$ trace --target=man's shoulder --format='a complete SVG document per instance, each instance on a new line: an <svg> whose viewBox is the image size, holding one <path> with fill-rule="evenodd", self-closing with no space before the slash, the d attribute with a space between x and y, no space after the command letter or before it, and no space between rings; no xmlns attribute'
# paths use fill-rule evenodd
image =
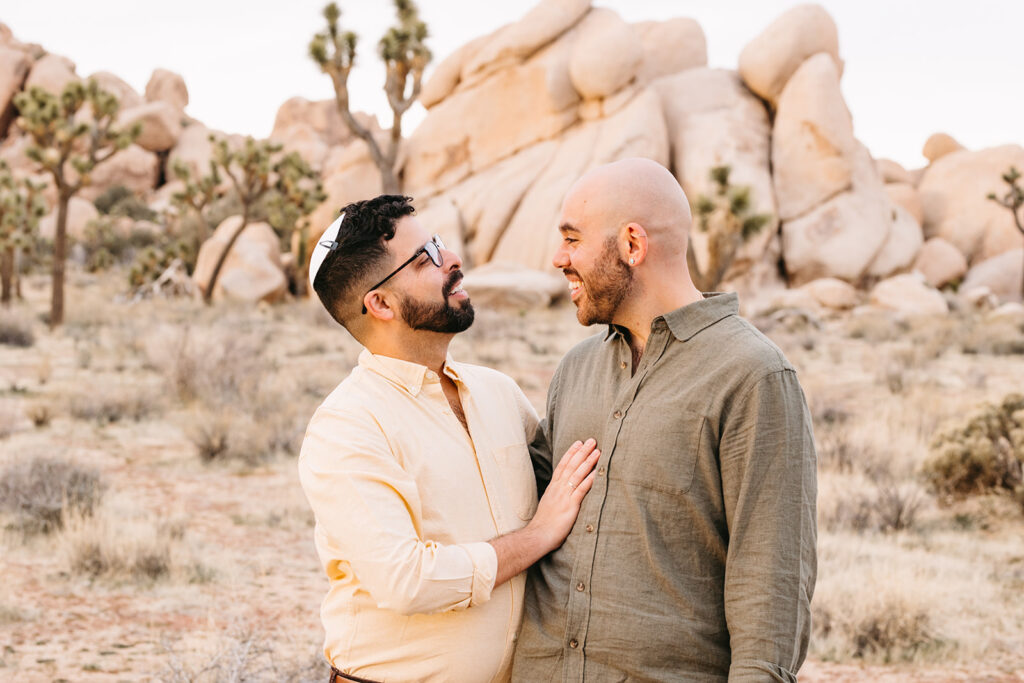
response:
<svg viewBox="0 0 1024 683"><path fill-rule="evenodd" d="M708 328L708 336L700 341L728 360L737 369L759 377L776 372L794 369L780 348L748 320L737 315L723 319L720 324Z"/></svg>

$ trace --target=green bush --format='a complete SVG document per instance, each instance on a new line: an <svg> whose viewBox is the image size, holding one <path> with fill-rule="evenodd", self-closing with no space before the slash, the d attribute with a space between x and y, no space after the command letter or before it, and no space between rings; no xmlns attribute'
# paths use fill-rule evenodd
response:
<svg viewBox="0 0 1024 683"><path fill-rule="evenodd" d="M136 220L155 221L159 215L151 209L136 195L130 190L122 185L117 185L108 189L95 200L94 205L101 214L113 216L126 216Z"/></svg>
<svg viewBox="0 0 1024 683"><path fill-rule="evenodd" d="M967 416L965 420L939 432L931 444L932 457L924 463L923 473L935 490L941 494L961 496L996 491L1016 491L1022 486L1022 466L1024 462L1024 394L1010 394L997 404L986 404Z"/></svg>

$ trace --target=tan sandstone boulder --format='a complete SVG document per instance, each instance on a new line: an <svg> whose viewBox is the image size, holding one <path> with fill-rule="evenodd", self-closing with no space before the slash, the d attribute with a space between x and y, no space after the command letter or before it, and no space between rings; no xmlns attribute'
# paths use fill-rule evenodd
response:
<svg viewBox="0 0 1024 683"><path fill-rule="evenodd" d="M277 112L271 137L277 137L296 124L310 125L329 147L348 143L353 139L353 135L340 117L335 100L311 101L301 97L293 97L283 103ZM375 116L358 111L353 113L354 119L365 128L376 133L380 131L380 127Z"/></svg>
<svg viewBox="0 0 1024 683"><path fill-rule="evenodd" d="M807 293L820 307L836 310L844 310L853 308L860 303L860 295L857 289L848 283L834 278L821 278L808 283L797 290Z"/></svg>
<svg viewBox="0 0 1024 683"><path fill-rule="evenodd" d="M1006 209L987 199L989 193L1003 194L1006 186L1000 177L1011 165L1024 170L1024 148L1017 145L1007 145L976 151L961 151L946 155L936 161L929 167L921 181L919 189L924 215L923 226L927 237L942 237L957 247L972 264L1020 247L1021 237L1014 224L1013 218Z"/></svg>
<svg viewBox="0 0 1024 683"><path fill-rule="evenodd" d="M421 208L417 207L415 216L429 234L437 234L444 243L447 249L459 255L463 262L462 270L470 267L466 261L463 235L464 229L462 218L458 208L448 196L440 196L434 198Z"/></svg>
<svg viewBox="0 0 1024 683"><path fill-rule="evenodd" d="M934 162L947 155L965 149L962 145L951 136L945 133L935 133L928 138L923 147L922 153L929 162Z"/></svg>
<svg viewBox="0 0 1024 683"><path fill-rule="evenodd" d="M924 214L919 193L915 187L909 183L897 182L892 182L886 184L884 189L891 201L896 205L901 207L909 213L920 226L924 221Z"/></svg>
<svg viewBox="0 0 1024 683"><path fill-rule="evenodd" d="M253 223L248 225L233 245L220 272L214 293L214 300L227 298L251 302L279 300L287 291L287 279L281 267L279 239L267 223ZM201 289L206 288L218 260L231 236L241 224L241 216L233 216L224 220L217 228L214 233L200 248L192 278Z"/></svg>
<svg viewBox="0 0 1024 683"><path fill-rule="evenodd" d="M308 164L314 169L320 169L323 165L329 151L327 143L310 124L299 122L271 136L271 140L282 145L284 152L296 152Z"/></svg>
<svg viewBox="0 0 1024 683"><path fill-rule="evenodd" d="M518 310L538 308L544 308L566 295L567 289L565 279L550 272L533 270L514 263L492 262L466 271L463 286L475 307L491 309L514 309Z"/></svg>
<svg viewBox="0 0 1024 683"><path fill-rule="evenodd" d="M879 282L871 291L870 302L874 305L908 315L936 315L948 313L948 305L941 293L927 285L920 277L914 274L903 274Z"/></svg>
<svg viewBox="0 0 1024 683"><path fill-rule="evenodd" d="M81 80L75 73L75 64L68 58L53 54L47 54L35 62L32 67L24 86L25 91L35 87L39 87L56 95L60 94L68 83Z"/></svg>
<svg viewBox="0 0 1024 683"><path fill-rule="evenodd" d="M189 96L186 84L182 76L168 70L159 68L154 70L145 88L145 99L150 102L164 102L170 105L182 112L189 102Z"/></svg>
<svg viewBox="0 0 1024 683"><path fill-rule="evenodd" d="M750 187L753 212L773 215L773 220L756 235L742 246L726 279L733 277L761 259L778 226L775 196L769 165L771 131L766 110L762 103L745 88L735 71L703 68L694 68L653 81L652 87L659 93L670 138L675 173L691 204L695 205L701 195L711 196L716 189L708 174L713 167L725 165L730 166L730 185ZM699 265L704 265L708 259L706 233L695 231L691 235Z"/></svg>
<svg viewBox="0 0 1024 683"><path fill-rule="evenodd" d="M170 150L167 166L167 178L173 178L172 169L175 161L179 161L187 166L196 177L209 174L209 163L213 157L212 146L209 137L213 131L199 123L193 123L183 128L174 147Z"/></svg>
<svg viewBox="0 0 1024 683"><path fill-rule="evenodd" d="M637 36L630 25L623 21L617 13L610 9L598 8L590 11L577 26L577 34L571 49L569 61L569 71L572 84L584 99L598 99L610 96L633 79L644 58L643 50Z"/></svg>
<svg viewBox="0 0 1024 683"><path fill-rule="evenodd" d="M20 50L0 45L0 139L6 134L7 128L15 113L13 102L14 95L21 90L32 66L32 61L30 57Z"/></svg>
<svg viewBox="0 0 1024 683"><path fill-rule="evenodd" d="M817 4L806 4L796 6L782 14L743 49L739 57L739 73L749 88L758 95L774 105L790 78L805 60L816 54L825 53L830 57L839 73L842 68L838 53L838 32L834 22L826 10Z"/></svg>
<svg viewBox="0 0 1024 683"><path fill-rule="evenodd" d="M137 123L141 124L141 132L135 143L150 151L159 152L168 150L175 146L182 132L182 114L175 106L163 101L155 101L122 110L118 118L119 124L126 127Z"/></svg>
<svg viewBox="0 0 1024 683"><path fill-rule="evenodd" d="M95 80L100 88L115 95L118 99L121 110L128 109L143 104L144 101L141 95L134 90L131 85L113 73L106 71L100 71L89 76L89 80Z"/></svg>
<svg viewBox="0 0 1024 683"><path fill-rule="evenodd" d="M923 233L919 222L901 207L892 206L890 210L891 225L886 239L879 251L867 269L868 276L883 277L910 269L923 244Z"/></svg>
<svg viewBox="0 0 1024 683"><path fill-rule="evenodd" d="M636 77L641 85L660 77L707 65L707 44L704 31L695 19L679 17L663 21L651 21L635 23L632 26L643 50L643 58Z"/></svg>
<svg viewBox="0 0 1024 683"><path fill-rule="evenodd" d="M1003 253L975 264L968 272L959 289L965 293L980 288L986 288L1002 301L1022 301L1021 294L1024 271L1024 249L1015 249Z"/></svg>
<svg viewBox="0 0 1024 683"><path fill-rule="evenodd" d="M445 98L454 91L461 81L461 75L463 68L467 61L492 39L493 33L480 36L464 44L451 53L436 66L423 84L419 98L420 103L428 109Z"/></svg>
<svg viewBox="0 0 1024 683"><path fill-rule="evenodd" d="M85 237L89 222L99 217L99 212L90 200L75 196L71 198L69 203L66 230L68 236L79 241ZM52 240L56 235L57 209L55 206L50 213L40 219L39 226L39 233L42 237Z"/></svg>
<svg viewBox="0 0 1024 683"><path fill-rule="evenodd" d="M160 169L160 161L157 155L144 149L138 145L134 144L116 153L112 158L97 166L90 175L90 184L82 189L80 193L83 198L94 200L111 187L122 185L142 197L157 186Z"/></svg>
<svg viewBox="0 0 1024 683"><path fill-rule="evenodd" d="M922 274L926 282L932 287L939 288L964 276L968 268L967 260L960 251L949 242L941 238L936 237L927 240L922 247L914 263L914 269Z"/></svg>
<svg viewBox="0 0 1024 683"><path fill-rule="evenodd" d="M591 0L540 0L531 10L518 21L503 27L490 36L489 40L463 62L460 79L468 82L475 74L488 72L511 66L533 54L556 39L580 20L590 8Z"/></svg>
<svg viewBox="0 0 1024 683"><path fill-rule="evenodd" d="M876 165L884 183L904 183L912 185L915 184L911 175L904 167L897 162L889 159L882 158L876 160Z"/></svg>
<svg viewBox="0 0 1024 683"><path fill-rule="evenodd" d="M341 172L326 177L323 181L323 191L327 199L309 215L309 239L307 253L311 253L312 249L320 235L338 216L340 209L351 202L373 198L383 192L380 174L375 165L368 161L350 166Z"/></svg>

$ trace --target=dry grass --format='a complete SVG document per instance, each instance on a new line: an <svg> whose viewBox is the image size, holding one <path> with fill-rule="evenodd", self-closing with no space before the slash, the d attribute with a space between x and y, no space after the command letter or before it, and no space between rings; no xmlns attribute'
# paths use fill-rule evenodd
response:
<svg viewBox="0 0 1024 683"><path fill-rule="evenodd" d="M67 411L74 419L97 422L102 425L129 420L138 422L160 412L163 405L163 395L145 385L114 384L99 388L93 387L73 393L67 400Z"/></svg>
<svg viewBox="0 0 1024 683"><path fill-rule="evenodd" d="M244 681L274 683L319 683L329 677L330 670L319 648L309 649L304 656L288 651L282 652L282 638L277 634L263 632L249 625L232 627L222 638L213 651L198 656L193 652L181 652L177 644L164 640L162 646L166 652L166 676L162 679L174 683L232 683Z"/></svg>
<svg viewBox="0 0 1024 683"><path fill-rule="evenodd" d="M0 345L24 348L32 347L36 341L31 320L26 314L18 311L5 310L0 310Z"/></svg>
<svg viewBox="0 0 1024 683"><path fill-rule="evenodd" d="M86 518L90 517L101 501L106 487L97 469L54 458L37 457L10 465L0 478L0 509L12 517L12 526L27 533L38 532L48 532L62 527L68 515Z"/></svg>

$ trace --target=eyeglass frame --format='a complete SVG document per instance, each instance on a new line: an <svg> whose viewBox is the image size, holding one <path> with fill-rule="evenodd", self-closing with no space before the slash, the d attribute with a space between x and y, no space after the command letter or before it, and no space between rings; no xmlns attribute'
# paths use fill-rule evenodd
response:
<svg viewBox="0 0 1024 683"><path fill-rule="evenodd" d="M408 259L399 266L383 279L366 291L366 295L379 288L403 269L418 258L421 254L426 253L436 268L442 268L444 261L440 250L447 249L439 235L436 233ZM366 315L367 311L365 302L362 307L362 314Z"/></svg>

